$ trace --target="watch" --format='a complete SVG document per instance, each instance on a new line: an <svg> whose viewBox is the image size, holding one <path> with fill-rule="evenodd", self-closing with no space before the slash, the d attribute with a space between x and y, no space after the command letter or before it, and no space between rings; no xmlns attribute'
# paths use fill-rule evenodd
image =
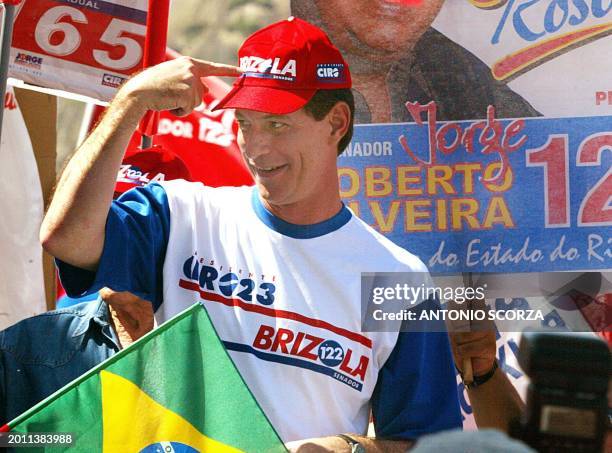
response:
<svg viewBox="0 0 612 453"><path fill-rule="evenodd" d="M482 375L477 376L473 376L473 381L469 383L465 382L462 372L458 370L465 387L468 388L475 388L481 386L492 378L498 368L498 363L497 359L495 359L492 366L491 370L486 373Z"/></svg>
<svg viewBox="0 0 612 453"><path fill-rule="evenodd" d="M341 438L347 442L351 448L351 453L366 453L365 447L358 441L355 439L347 435L343 434L339 434L336 436Z"/></svg>

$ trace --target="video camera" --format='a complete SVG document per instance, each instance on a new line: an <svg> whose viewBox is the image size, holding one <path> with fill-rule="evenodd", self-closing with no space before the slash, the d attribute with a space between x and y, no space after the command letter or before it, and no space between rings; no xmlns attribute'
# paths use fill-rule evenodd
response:
<svg viewBox="0 0 612 453"><path fill-rule="evenodd" d="M605 342L591 334L544 332L525 332L522 336L519 348L518 362L530 379L527 394L527 408L521 420L511 430L511 435L523 441L540 452L602 452L608 425L608 385L612 363L610 350Z"/></svg>

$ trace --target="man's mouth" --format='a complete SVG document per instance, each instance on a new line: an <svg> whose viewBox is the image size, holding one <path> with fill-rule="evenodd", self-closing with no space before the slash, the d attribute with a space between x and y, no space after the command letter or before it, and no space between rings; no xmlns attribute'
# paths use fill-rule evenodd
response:
<svg viewBox="0 0 612 453"><path fill-rule="evenodd" d="M377 5L380 12L384 14L391 15L396 15L407 8L412 8L421 6L423 0L379 0Z"/></svg>
<svg viewBox="0 0 612 453"><path fill-rule="evenodd" d="M281 164L283 165L271 166L257 166L253 165L252 167L258 175L263 176L272 176L276 174L281 172L287 165L288 164Z"/></svg>
<svg viewBox="0 0 612 453"><path fill-rule="evenodd" d="M422 0L382 0L382 3L390 5L407 6L419 6L422 2Z"/></svg>

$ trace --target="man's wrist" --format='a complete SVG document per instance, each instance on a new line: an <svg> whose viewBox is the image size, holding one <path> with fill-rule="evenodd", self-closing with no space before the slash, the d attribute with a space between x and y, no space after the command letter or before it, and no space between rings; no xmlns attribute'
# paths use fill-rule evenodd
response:
<svg viewBox="0 0 612 453"><path fill-rule="evenodd" d="M491 369L485 373L477 375L474 375L472 381L468 383L464 382L465 387L469 389L474 389L479 387L491 380L499 368L497 359L494 359ZM460 370L459 372L463 382L463 374Z"/></svg>
<svg viewBox="0 0 612 453"><path fill-rule="evenodd" d="M352 453L365 453L365 448L362 443L353 437L346 434L337 434L336 436L342 439L346 442L349 447L349 451Z"/></svg>
<svg viewBox="0 0 612 453"><path fill-rule="evenodd" d="M115 106L124 116L131 119L135 119L138 123L144 114L148 109L143 102L143 96L129 86L129 80L117 93L111 105Z"/></svg>

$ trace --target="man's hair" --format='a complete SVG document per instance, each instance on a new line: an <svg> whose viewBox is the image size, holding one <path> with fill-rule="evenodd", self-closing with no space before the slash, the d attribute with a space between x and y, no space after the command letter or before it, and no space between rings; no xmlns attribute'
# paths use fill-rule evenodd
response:
<svg viewBox="0 0 612 453"><path fill-rule="evenodd" d="M346 89L322 90L318 90L310 100L304 107L305 111L317 121L321 121L331 110L338 102L344 102L349 106L350 112L350 120L349 127L346 133L341 139L338 144L338 149L337 154L340 155L349 144L353 134L354 117L355 107L354 98L351 89L345 88Z"/></svg>

